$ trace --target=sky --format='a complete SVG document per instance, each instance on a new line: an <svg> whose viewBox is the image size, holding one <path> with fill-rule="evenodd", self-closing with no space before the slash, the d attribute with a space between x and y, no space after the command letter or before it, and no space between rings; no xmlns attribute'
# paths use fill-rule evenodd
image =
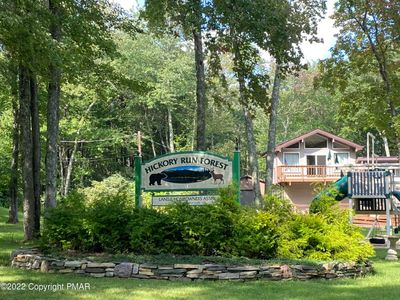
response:
<svg viewBox="0 0 400 300"><path fill-rule="evenodd" d="M336 40L334 36L338 31L333 25L333 20L329 17L333 12L334 4L335 0L327 0L327 12L325 18L319 23L318 28L318 36L325 41L322 43L311 43L305 42L301 45L304 55L304 62L311 62L326 58L330 56L329 50L334 44ZM139 6L143 6L144 0L111 0L120 4L124 9L128 10L132 9L137 10Z"/></svg>

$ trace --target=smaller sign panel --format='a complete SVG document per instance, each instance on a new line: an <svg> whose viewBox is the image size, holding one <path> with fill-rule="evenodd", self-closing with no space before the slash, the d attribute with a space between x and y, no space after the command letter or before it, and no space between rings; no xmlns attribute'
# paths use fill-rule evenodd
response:
<svg viewBox="0 0 400 300"><path fill-rule="evenodd" d="M152 205L155 206L166 206L171 205L177 202L187 202L191 205L200 205L211 204L215 202L218 196L214 195L168 195L166 196L153 196L152 199Z"/></svg>

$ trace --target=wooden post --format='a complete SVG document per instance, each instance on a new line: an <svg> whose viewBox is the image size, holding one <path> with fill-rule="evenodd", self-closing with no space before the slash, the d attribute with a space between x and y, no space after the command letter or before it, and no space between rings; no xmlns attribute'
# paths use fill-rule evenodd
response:
<svg viewBox="0 0 400 300"><path fill-rule="evenodd" d="M386 232L387 236L390 236L391 230L391 226L390 209L390 198L386 198Z"/></svg>
<svg viewBox="0 0 400 300"><path fill-rule="evenodd" d="M141 140L141 131L138 131L137 135L137 139L138 153L139 156L142 156Z"/></svg>
<svg viewBox="0 0 400 300"><path fill-rule="evenodd" d="M349 198L349 223L352 224L352 217L353 203L353 199L351 198Z"/></svg>

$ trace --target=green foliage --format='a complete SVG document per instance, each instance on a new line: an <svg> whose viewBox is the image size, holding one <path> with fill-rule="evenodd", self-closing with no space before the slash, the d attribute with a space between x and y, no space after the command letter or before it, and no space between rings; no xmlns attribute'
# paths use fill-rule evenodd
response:
<svg viewBox="0 0 400 300"><path fill-rule="evenodd" d="M374 255L374 251L371 245L365 241L359 228L349 223L349 211L339 208L335 199L335 193L332 189L331 194L325 193L321 195L319 200L313 202L313 207L310 214L302 215L294 215L285 225L282 229L281 239L279 243L278 255L282 257L295 259L300 258L304 258L320 260L344 260L355 261L364 260Z"/></svg>
<svg viewBox="0 0 400 300"><path fill-rule="evenodd" d="M266 195L264 198L264 209L272 213L278 217L279 222L283 222L288 218L292 217L294 213L294 208L292 203L288 200L277 196L271 195Z"/></svg>
<svg viewBox="0 0 400 300"><path fill-rule="evenodd" d="M99 202L104 202L104 199L110 199L117 196L126 198L126 205L132 209L134 202L134 184L118 174L115 174L107 178L102 181L92 181L92 186L81 189L81 191L85 196L88 203L95 205Z"/></svg>
<svg viewBox="0 0 400 300"><path fill-rule="evenodd" d="M250 210L244 210L240 215L235 226L234 239L236 251L235 255L240 256L266 259L275 257L278 245L279 230L278 229L278 217L271 212Z"/></svg>
<svg viewBox="0 0 400 300"><path fill-rule="evenodd" d="M314 200L312 202L308 210L312 213L319 213L323 214L328 215L333 211L332 207L336 204L338 203L335 198L339 193L337 189L334 187L332 187L327 190L321 188L318 193Z"/></svg>
<svg viewBox="0 0 400 300"><path fill-rule="evenodd" d="M60 201L56 208L52 209L45 219L42 237L43 244L60 249L75 249L97 251L107 250L108 251L123 251L129 248L129 229L127 225L132 216L134 206L133 191L132 184L119 175L115 175L106 179L102 182L94 182L92 187L87 188L77 192L72 192L65 198Z"/></svg>
<svg viewBox="0 0 400 300"><path fill-rule="evenodd" d="M87 211L85 228L90 238L90 248L94 250L116 251L119 252L129 249L129 237L130 231L127 223L132 217L133 204L129 200L128 195L122 191L114 195L105 194L88 205Z"/></svg>
<svg viewBox="0 0 400 300"><path fill-rule="evenodd" d="M295 214L290 204L284 200L272 196L265 199L266 210L257 210L240 206L237 202L235 190L231 188L221 189L219 198L214 205L192 206L186 203L178 203L168 208L156 210L147 208L134 209L129 182L119 176L113 176L102 182L94 183L92 187L63 199L58 207L50 211L46 219L43 235L43 243L59 249L72 249L96 251L104 251L116 253L131 252L142 255L169 254L236 257L240 256L263 259L276 257L294 259L333 260L350 260L355 261L368 258L374 254L372 248L364 242L359 229L348 223L348 212L331 205L334 196L326 194L320 202L324 205L318 206L314 213L306 215Z"/></svg>
<svg viewBox="0 0 400 300"><path fill-rule="evenodd" d="M43 246L61 249L65 250L70 249L85 249L86 245L85 244L89 237L89 236L85 228L85 220L86 212L85 199L83 194L78 192L72 192L67 197L60 200L56 208L49 210L44 220L42 235L42 239L41 241Z"/></svg>
<svg viewBox="0 0 400 300"><path fill-rule="evenodd" d="M179 253L183 252L184 246L180 232L178 231L179 227L174 224L171 217L167 214L160 211L147 208L143 208L135 210L135 211L129 224L130 236L130 248L134 253L143 254L175 253Z"/></svg>

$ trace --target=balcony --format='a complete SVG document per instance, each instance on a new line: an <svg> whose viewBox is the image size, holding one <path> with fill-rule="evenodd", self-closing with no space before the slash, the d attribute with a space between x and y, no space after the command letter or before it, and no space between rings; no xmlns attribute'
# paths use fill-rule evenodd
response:
<svg viewBox="0 0 400 300"><path fill-rule="evenodd" d="M308 182L331 182L336 180L340 178L340 169L336 166L322 166L310 165L304 166L292 165L285 165L283 166L278 166L276 170L277 179L277 183Z"/></svg>

